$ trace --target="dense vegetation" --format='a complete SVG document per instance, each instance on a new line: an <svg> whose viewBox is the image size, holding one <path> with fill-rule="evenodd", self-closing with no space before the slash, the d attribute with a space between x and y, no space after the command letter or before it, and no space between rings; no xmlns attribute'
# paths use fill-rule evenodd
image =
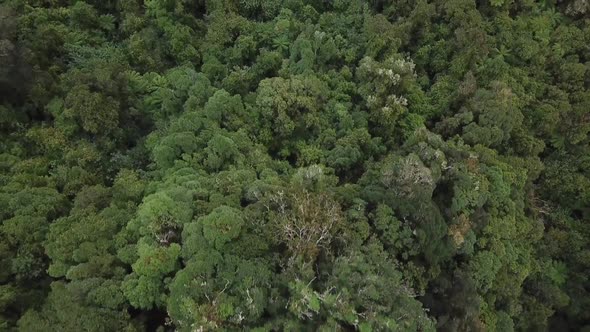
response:
<svg viewBox="0 0 590 332"><path fill-rule="evenodd" d="M495 331L590 330L590 2L585 0L407 0L403 1L309 0L3 0L0 13L0 331L198 331L221 330L288 331Z"/></svg>

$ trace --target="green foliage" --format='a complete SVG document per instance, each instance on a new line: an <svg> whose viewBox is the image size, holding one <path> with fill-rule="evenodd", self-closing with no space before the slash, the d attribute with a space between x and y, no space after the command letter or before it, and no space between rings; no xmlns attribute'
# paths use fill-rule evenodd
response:
<svg viewBox="0 0 590 332"><path fill-rule="evenodd" d="M106 286L99 280L88 280L88 282L67 284L58 281L51 284L51 291L41 311L28 311L19 321L18 326L19 330L34 331L59 330L64 331L78 331L82 329L88 331L117 330L128 331L135 331L140 330L129 322L129 314L116 308L110 308L101 304L97 292L97 288Z"/></svg>
<svg viewBox="0 0 590 332"><path fill-rule="evenodd" d="M65 1L9 0L0 4L0 218L0 331L206 331L210 330L299 331L475 331L584 330L590 318L589 282L590 152L590 67L587 1L438 0L434 1L180 0Z"/></svg>
<svg viewBox="0 0 590 332"><path fill-rule="evenodd" d="M219 250L226 243L236 238L240 233L241 228L244 223L240 215L239 210L225 206L220 206L215 209L208 215L199 220L203 225L203 236L212 246Z"/></svg>
<svg viewBox="0 0 590 332"><path fill-rule="evenodd" d="M138 233L143 236L148 235L152 235L156 236L161 232L169 228L173 228L183 224L187 223L191 220L193 212L190 207L187 201L179 201L175 199L172 191L167 192L158 192L145 197L138 209L136 219L128 224L128 229Z"/></svg>

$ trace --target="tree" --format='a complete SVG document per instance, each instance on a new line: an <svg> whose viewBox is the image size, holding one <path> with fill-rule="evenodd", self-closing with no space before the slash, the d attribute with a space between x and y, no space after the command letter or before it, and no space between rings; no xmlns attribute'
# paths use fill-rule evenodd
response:
<svg viewBox="0 0 590 332"><path fill-rule="evenodd" d="M30 310L18 322L19 329L31 331L41 331L57 329L63 331L78 331L82 329L89 331L115 330L128 331L138 331L142 329L129 322L129 315L125 311L105 305L99 300L106 299L112 302L119 298L118 289L98 288L107 286L105 284L101 285L101 281L96 279L81 283L66 284L62 282L52 282L51 292L41 310Z"/></svg>
<svg viewBox="0 0 590 332"><path fill-rule="evenodd" d="M0 331L254 330L386 331L584 330L590 318L589 274L590 158L589 30L587 1L447 1L167 0L78 1L6 0L0 6L0 314Z"/></svg>

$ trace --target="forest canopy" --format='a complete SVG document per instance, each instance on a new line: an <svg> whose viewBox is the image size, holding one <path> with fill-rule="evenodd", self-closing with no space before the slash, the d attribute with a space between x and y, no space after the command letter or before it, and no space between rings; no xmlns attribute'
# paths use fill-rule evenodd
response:
<svg viewBox="0 0 590 332"><path fill-rule="evenodd" d="M590 2L583 0L369 0L2 0L0 12L0 330L5 331L334 331L590 331Z"/></svg>

